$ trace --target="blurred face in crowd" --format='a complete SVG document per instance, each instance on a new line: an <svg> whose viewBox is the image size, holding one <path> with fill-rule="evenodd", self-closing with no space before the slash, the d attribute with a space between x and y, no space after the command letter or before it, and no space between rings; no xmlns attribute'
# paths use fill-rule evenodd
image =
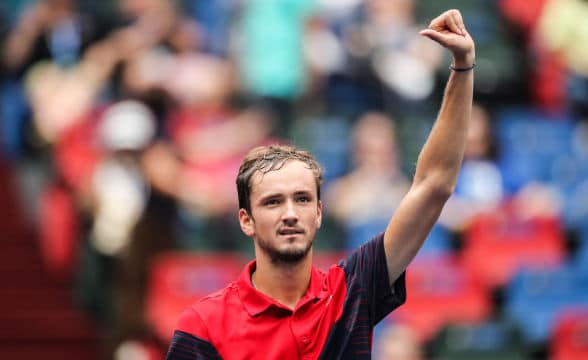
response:
<svg viewBox="0 0 588 360"><path fill-rule="evenodd" d="M466 140L465 157L467 159L484 159L490 157L492 148L492 130L488 113L483 108L478 105L474 105L472 109L471 121L470 123Z"/></svg>
<svg viewBox="0 0 588 360"><path fill-rule="evenodd" d="M352 133L353 141L353 156L357 166L364 167L373 171L383 171L391 174L398 169L398 159L395 129L391 118L383 114L377 113L368 113L360 118Z"/></svg>
<svg viewBox="0 0 588 360"><path fill-rule="evenodd" d="M391 359L400 360L423 360L422 352L413 330L407 327L400 325L384 328L378 341L378 351L375 355L377 360L387 360Z"/></svg>
<svg viewBox="0 0 588 360"><path fill-rule="evenodd" d="M314 172L303 162L298 160L289 160L281 168L264 173L258 171L254 173L251 179L251 187L250 200L251 210L249 214L244 208L240 209L239 215L241 226L245 234L253 238L255 243L256 252L263 252L275 263L295 263L303 260L310 251L317 230L320 226L322 217L322 204L318 198L317 185Z"/></svg>
<svg viewBox="0 0 588 360"><path fill-rule="evenodd" d="M368 0L366 3L368 16L373 22L386 24L390 21L395 20L403 22L411 22L413 17L414 9L414 0Z"/></svg>

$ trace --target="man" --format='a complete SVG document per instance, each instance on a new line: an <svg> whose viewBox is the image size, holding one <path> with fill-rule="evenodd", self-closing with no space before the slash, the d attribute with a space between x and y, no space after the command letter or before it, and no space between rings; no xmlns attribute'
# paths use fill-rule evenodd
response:
<svg viewBox="0 0 588 360"><path fill-rule="evenodd" d="M290 147L271 146L254 149L244 160L237 179L240 206L239 219L243 232L254 239L256 259L248 264L239 279L222 290L199 301L181 315L167 358L180 359L370 359L372 330L376 323L405 301L404 271L419 249L453 190L461 163L472 103L475 52L473 40L466 31L459 10L449 10L433 20L421 34L432 39L451 51L453 59L452 69L439 115L430 135L421 152L411 188L401 202L385 231L351 254L348 258L324 273L312 267L312 242L322 220L322 204L320 200L321 169L309 153Z"/></svg>

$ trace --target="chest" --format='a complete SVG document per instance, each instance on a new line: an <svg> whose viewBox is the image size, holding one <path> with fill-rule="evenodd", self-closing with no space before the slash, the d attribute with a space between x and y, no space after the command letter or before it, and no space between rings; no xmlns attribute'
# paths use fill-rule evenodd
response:
<svg viewBox="0 0 588 360"><path fill-rule="evenodd" d="M223 359L229 360L246 359L317 359L321 352L334 325L341 317L344 294L331 293L323 297L312 300L292 312L279 307L271 307L254 317L249 316L246 312L242 312L239 319L225 319L225 332L222 343L215 345Z"/></svg>

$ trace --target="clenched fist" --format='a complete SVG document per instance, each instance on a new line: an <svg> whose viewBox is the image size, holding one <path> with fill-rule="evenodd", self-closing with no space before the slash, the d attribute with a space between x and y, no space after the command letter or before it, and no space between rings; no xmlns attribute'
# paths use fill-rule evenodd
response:
<svg viewBox="0 0 588 360"><path fill-rule="evenodd" d="M453 66L457 68L469 68L475 63L475 48L474 41L466 30L462 16L459 10L453 9L445 12L431 21L427 29L420 31L420 34L429 38L437 42L450 51L453 55Z"/></svg>

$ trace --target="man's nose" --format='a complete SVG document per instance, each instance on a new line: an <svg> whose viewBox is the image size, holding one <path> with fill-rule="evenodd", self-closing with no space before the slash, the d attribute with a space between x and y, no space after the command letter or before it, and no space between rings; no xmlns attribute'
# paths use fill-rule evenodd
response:
<svg viewBox="0 0 588 360"><path fill-rule="evenodd" d="M294 224L298 221L298 216L295 205L293 201L288 201L284 204L286 205L284 211L282 219L287 224Z"/></svg>

